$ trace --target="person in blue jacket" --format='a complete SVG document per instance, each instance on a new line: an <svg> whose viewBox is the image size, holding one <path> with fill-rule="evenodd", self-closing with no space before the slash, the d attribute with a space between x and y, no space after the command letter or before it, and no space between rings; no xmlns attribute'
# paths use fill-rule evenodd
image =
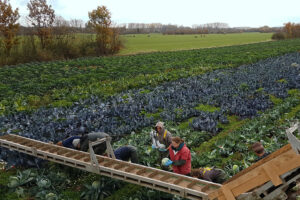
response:
<svg viewBox="0 0 300 200"><path fill-rule="evenodd" d="M66 139L62 141L59 141L57 144L57 145L62 146L68 148L76 149L79 150L80 148L78 144L80 144L80 142L81 136L73 136L69 137Z"/></svg>
<svg viewBox="0 0 300 200"><path fill-rule="evenodd" d="M96 139L101 139L109 136L109 135L103 132L93 132L80 136L72 136L64 140L57 143L57 145L78 150L87 152L89 149L89 142L92 142L98 140ZM106 142L101 143L93 147L95 153L99 155L102 155L105 151L107 147L106 146Z"/></svg>
<svg viewBox="0 0 300 200"><path fill-rule="evenodd" d="M130 159L132 163L138 163L138 160L137 151L136 147L129 145L124 146L120 147L115 150L114 149L114 153L116 158L117 159L125 161L129 161L129 159Z"/></svg>

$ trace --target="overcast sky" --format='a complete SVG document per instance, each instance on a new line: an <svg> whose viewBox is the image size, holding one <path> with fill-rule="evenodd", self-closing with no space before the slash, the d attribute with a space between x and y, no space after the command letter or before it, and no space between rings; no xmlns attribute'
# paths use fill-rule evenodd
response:
<svg viewBox="0 0 300 200"><path fill-rule="evenodd" d="M88 20L88 12L100 6L105 5L109 9L112 14L112 19L116 24L125 23L151 23L174 24L188 26L195 24L201 24L219 22L228 23L230 27L258 27L266 25L271 26L281 26L287 22L300 23L300 0L213 0L49 0L47 1L55 10L56 15L60 15L66 19L77 19ZM13 8L18 7L22 16L25 16L29 13L26 6L29 0L10 0Z"/></svg>

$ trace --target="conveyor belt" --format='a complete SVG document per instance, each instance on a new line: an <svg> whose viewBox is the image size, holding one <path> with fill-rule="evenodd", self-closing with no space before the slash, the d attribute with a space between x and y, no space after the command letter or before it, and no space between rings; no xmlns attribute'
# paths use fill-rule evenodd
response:
<svg viewBox="0 0 300 200"><path fill-rule="evenodd" d="M0 146L54 162L80 169L90 172L118 179L150 188L177 195L190 199L195 199L199 200L206 199L213 199L212 193L220 188L221 185L201 180L194 178L172 173L157 169L118 160L96 155L99 164L98 166L91 161L91 156L89 153L75 150L26 138L15 135L9 134L0 137Z"/></svg>
<svg viewBox="0 0 300 200"><path fill-rule="evenodd" d="M97 155L90 153L78 151L59 146L30 139L15 135L5 135L0 137L0 146L21 152L47 160L77 168L94 173L122 180L172 194L178 195L189 199L206 200L235 200L236 198L242 200L251 200L254 194L257 199L271 200L277 198L284 199L283 195L287 187L294 181L300 177L300 142L292 133L298 129L300 135L300 128L298 123L287 130L287 134L290 144L286 145L265 158L252 165L234 176L222 185L161 170Z"/></svg>

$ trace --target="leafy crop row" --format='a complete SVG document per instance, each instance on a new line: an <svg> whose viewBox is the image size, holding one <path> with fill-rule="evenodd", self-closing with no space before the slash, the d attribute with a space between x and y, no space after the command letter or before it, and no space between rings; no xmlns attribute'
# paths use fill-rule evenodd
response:
<svg viewBox="0 0 300 200"><path fill-rule="evenodd" d="M154 125L156 119L150 115L159 112L159 119L165 121L181 122L192 117L196 117L189 126L196 130L210 131L211 133L215 134L220 130L218 124L225 124L228 122L227 115L234 115L244 118L254 117L260 112L265 110L273 105L269 98L269 94L282 98L288 97L287 91L291 89L300 89L300 53L294 53L279 57L265 60L254 64L242 66L234 69L227 69L219 70L199 76L192 77L162 84L144 93L141 89L124 92L110 98L105 101L95 97L81 101L69 108L62 108L40 109L31 114L20 113L9 116L4 116L0 118L0 122L1 130L0 135L7 133L14 133L43 141L52 141L65 138L68 134L72 135L85 132L96 131L104 131L118 138L123 136L124 134ZM220 108L211 113L197 110L196 107L200 104L207 104ZM6 151L2 151L2 157L7 157Z"/></svg>
<svg viewBox="0 0 300 200"><path fill-rule="evenodd" d="M223 169L231 176L239 171L233 171L232 165L239 165L238 170L242 170L250 165L256 157L250 148L251 144L257 141L261 141L264 145L269 153L278 149L287 143L287 138L285 135L285 131L295 119L300 119L300 90L290 90L289 93L291 96L285 99L283 103L275 106L259 116L252 119L242 120L238 121L238 126L234 127L231 121L230 130L225 130L221 132L221 137L217 136L210 140L211 137L205 132L196 132L185 129L184 130L169 121L167 127L173 134L184 138L186 144L192 151L192 164L193 168L211 166L215 166ZM139 134L132 134L123 138L114 144L115 148L127 144L129 144L137 146L142 163L154 167L158 167L159 157L156 152L151 149L150 144L149 129L145 129ZM140 200L148 199L147 197L149 189L140 187L136 187L127 193L122 190L116 192L109 199L113 199L117 197L126 198L133 197ZM161 195L158 191L154 191L153 199L158 199ZM169 199L176 199L176 197L169 197Z"/></svg>
<svg viewBox="0 0 300 200"><path fill-rule="evenodd" d="M182 73L182 70L201 69L207 70L221 68L236 67L242 64L254 63L261 59L272 57L299 50L300 48L300 40L287 40L282 41L227 47L173 52L155 53L127 56L94 58L78 59L74 60L44 63L33 63L0 68L0 113L9 113L18 111L35 109L42 106L68 106L83 98L87 98L91 95L104 96L110 96L113 94L133 88L139 88L148 85L154 85L159 84L163 81L175 80L179 78L190 76L190 73Z"/></svg>
<svg viewBox="0 0 300 200"><path fill-rule="evenodd" d="M237 164L243 169L253 162L254 155L248 152L250 144L258 140L262 140L268 151L273 151L286 143L284 131L289 125L291 119L300 118L299 96L300 82L300 53L292 53L284 56L263 60L257 63L238 67L234 69L219 69L203 75L179 79L175 81L164 83L156 87L147 87L140 89L129 90L105 99L95 96L79 101L67 108L42 108L30 114L22 112L7 116L0 117L0 134L13 133L44 141L54 141L70 135L91 131L106 131L118 138L123 138L114 144L114 147L130 144L137 146L142 164L156 167L159 162L157 152L148 148L150 144L149 132L152 125L159 119L174 125L168 128L171 132L184 138L187 144L193 151L193 167L206 166L217 166L225 169L228 173L233 174L232 165ZM32 166L40 162L38 159L32 160L23 155L0 148L0 157L12 164L28 165ZM230 126L237 118L242 119L239 128L225 135L222 129ZM145 197L156 196L154 191L139 191L134 197L141 199ZM124 139L124 134L132 132L141 132L141 134L132 134ZM88 189L84 194L88 195L94 192L92 188ZM220 131L222 137L216 136L211 140L209 140ZM48 195L49 191L40 195ZM200 150L206 145L205 151Z"/></svg>

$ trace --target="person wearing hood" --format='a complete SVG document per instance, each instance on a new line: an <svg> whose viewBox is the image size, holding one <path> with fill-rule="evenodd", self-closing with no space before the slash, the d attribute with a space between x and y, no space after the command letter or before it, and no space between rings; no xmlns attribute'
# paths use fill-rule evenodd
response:
<svg viewBox="0 0 300 200"><path fill-rule="evenodd" d="M150 135L152 139L152 149L158 149L159 153L159 160L161 160L164 158L169 156L169 151L166 149L171 145L172 141L172 136L170 132L165 129L164 124L165 123L158 121L155 126L155 131L151 131L150 134ZM161 164L161 168L165 170L166 170L169 168L162 165Z"/></svg>
<svg viewBox="0 0 300 200"><path fill-rule="evenodd" d="M155 132L153 132L151 133L152 141L152 148L165 149L166 151L166 147L169 147L172 142L172 136L170 132L165 129L164 124L164 123L159 121L155 126Z"/></svg>
<svg viewBox="0 0 300 200"><path fill-rule="evenodd" d="M169 166L172 165L173 172L176 173L189 176L191 172L191 155L190 151L183 141L180 137L172 137L172 143L169 147L170 160L168 160L165 164L165 166Z"/></svg>

